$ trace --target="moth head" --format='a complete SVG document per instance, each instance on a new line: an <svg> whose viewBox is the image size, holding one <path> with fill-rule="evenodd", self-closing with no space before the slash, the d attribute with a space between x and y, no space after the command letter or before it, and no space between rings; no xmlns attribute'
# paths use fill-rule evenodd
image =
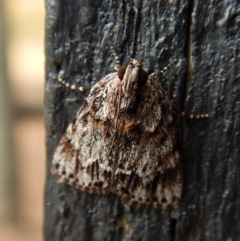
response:
<svg viewBox="0 0 240 241"><path fill-rule="evenodd" d="M137 90L143 86L144 86L147 81L148 77L148 75L145 70L143 70L141 65L140 62L134 59L130 61L127 67L125 66L120 67L118 71L118 76L121 81L123 87L123 91L126 96L132 95L132 94L136 93Z"/></svg>

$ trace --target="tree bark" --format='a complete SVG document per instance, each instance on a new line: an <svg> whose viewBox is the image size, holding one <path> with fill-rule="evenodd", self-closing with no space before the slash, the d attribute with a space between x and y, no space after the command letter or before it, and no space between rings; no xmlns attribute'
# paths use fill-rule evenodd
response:
<svg viewBox="0 0 240 241"><path fill-rule="evenodd" d="M240 194L239 190L240 178L240 153L239 149L240 137L240 120L239 115L240 101L239 86L240 82L239 57L239 8L238 1L193 1L149 1L145 0L117 1L69 0L62 1L46 0L46 90L45 94L47 143L47 178L45 192L45 241L149 240L179 241L196 240L240 240ZM54 151L62 135L75 116L88 93L79 94L64 87L57 81L60 77L77 86L92 86L107 74L113 72L114 60L108 50L110 46L115 46L122 63L127 63L131 57L141 61L145 70L149 73L160 70L173 58L178 58L178 64L172 68L159 80L168 93L169 98L175 106L191 114L208 113L210 118L199 120L175 120L179 130L179 142L184 178L184 192L179 209L172 211L164 211L152 209L141 209L125 205L114 195L103 196L93 195L79 191L68 185L59 183L49 172Z"/></svg>

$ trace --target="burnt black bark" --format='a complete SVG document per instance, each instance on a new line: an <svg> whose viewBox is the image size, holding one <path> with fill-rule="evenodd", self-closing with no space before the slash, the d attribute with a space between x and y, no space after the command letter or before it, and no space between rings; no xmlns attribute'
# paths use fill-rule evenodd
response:
<svg viewBox="0 0 240 241"><path fill-rule="evenodd" d="M45 193L45 241L148 240L180 241L195 240L239 240L240 226L240 153L239 149L240 137L240 118L239 114L240 102L239 35L240 13L238 1L200 1L194 5L194 1L149 1L145 0L121 1L66 0L62 1L46 0L46 91L45 95L47 143L47 177ZM58 78L62 77L69 82L78 86L91 86L107 74L113 72L114 60L107 49L114 45L123 64L133 57L141 61L145 70L150 73L165 67L170 60L177 57L178 63L159 80L167 91L169 98L175 106L193 114L209 113L210 118L203 120L183 120L179 123L179 143L183 165L184 181L184 193L179 209L174 211L163 211L151 209L139 209L125 205L115 196L97 196L78 191L65 184L59 184L49 171L54 150L67 127L74 118L88 92L81 94L70 90L59 84Z"/></svg>

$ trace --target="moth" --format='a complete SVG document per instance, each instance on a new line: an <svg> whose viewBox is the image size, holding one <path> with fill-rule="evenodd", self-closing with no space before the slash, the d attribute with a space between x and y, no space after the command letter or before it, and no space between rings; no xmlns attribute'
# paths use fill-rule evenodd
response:
<svg viewBox="0 0 240 241"><path fill-rule="evenodd" d="M66 130L59 143L54 154L51 171L58 179L71 185L82 191L90 193L103 195L112 193L120 197L123 202L140 207L149 207L161 209L177 208L181 197L183 181L179 153L175 146L176 136L173 124L172 107L164 90L157 81L158 77L177 60L172 61L168 66L158 73L147 74L138 60L132 59L127 66L120 66L119 64L115 67L116 71L104 77L96 84L92 88L89 95L77 113L76 117ZM65 81L59 80L64 84L69 87Z"/></svg>

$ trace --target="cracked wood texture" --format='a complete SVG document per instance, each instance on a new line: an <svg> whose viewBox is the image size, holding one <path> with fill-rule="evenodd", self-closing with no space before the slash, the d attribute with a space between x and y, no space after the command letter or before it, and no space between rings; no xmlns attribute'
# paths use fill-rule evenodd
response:
<svg viewBox="0 0 240 241"><path fill-rule="evenodd" d="M240 240L240 153L239 149L240 137L240 110L240 91L239 44L240 8L237 0L211 1L162 0L158 1L136 0L124 1L66 0L62 1L46 0L46 90L45 94L47 143L47 176L45 192L45 241L76 241L129 240L198 241ZM201 120L188 120L175 118L178 131L180 152L184 178L184 191L179 209L172 211L164 211L152 209L141 209L125 205L114 195L102 196L87 194L65 184L59 183L49 172L54 151L62 135L75 116L77 111L87 96L89 91L81 94L70 90L60 84L57 79L61 77L78 86L91 86L107 74L113 72L114 61L107 48L112 45L116 48L122 63L127 63L130 58L135 58L142 62L144 69L150 72L162 69L172 58L178 58L178 63L159 80L168 93L169 98L176 107L192 114L209 113L210 118Z"/></svg>

